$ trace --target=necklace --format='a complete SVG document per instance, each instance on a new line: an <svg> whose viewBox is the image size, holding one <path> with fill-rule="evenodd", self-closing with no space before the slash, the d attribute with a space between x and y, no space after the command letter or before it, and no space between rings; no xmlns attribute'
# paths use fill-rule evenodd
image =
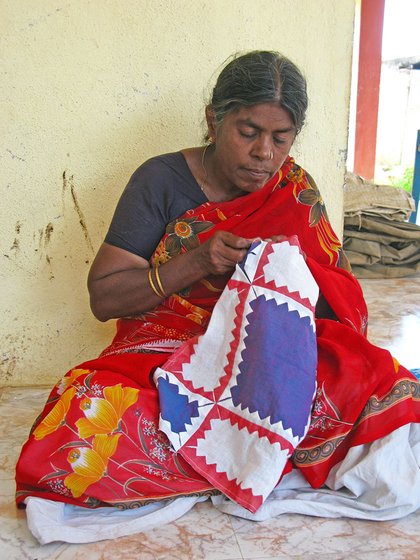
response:
<svg viewBox="0 0 420 560"><path fill-rule="evenodd" d="M208 149L211 144L206 144L206 146L204 147L201 159L201 165L204 172L204 177L203 182L199 183L199 185L203 193L207 196L205 191L207 186L208 174L207 170L205 166L205 159L206 153Z"/></svg>

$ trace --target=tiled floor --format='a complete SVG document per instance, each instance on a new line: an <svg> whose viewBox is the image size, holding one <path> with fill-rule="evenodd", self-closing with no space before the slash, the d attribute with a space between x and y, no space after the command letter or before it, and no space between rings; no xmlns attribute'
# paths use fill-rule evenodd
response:
<svg viewBox="0 0 420 560"><path fill-rule="evenodd" d="M49 388L29 387L25 388L2 388L0 414L3 437L0 446L1 452L0 471L1 475L0 510L0 557L9 560L26 559L95 560L122 559L126 560L183 559L199 560L276 559L330 559L375 560L379 559L412 560L420 558L420 511L401 520L385 522L372 522L344 519L331 520L295 515L284 515L270 521L258 523L230 517L214 509L208 502L200 504L176 522L145 534L85 545L70 545L59 543L39 546L27 529L24 512L16 509L13 502L14 486L14 466L22 443L25 439L32 422L44 403ZM420 277L394 280L366 280L362 282L370 312L370 338L372 342L391 349L396 357L408 367L420 367Z"/></svg>

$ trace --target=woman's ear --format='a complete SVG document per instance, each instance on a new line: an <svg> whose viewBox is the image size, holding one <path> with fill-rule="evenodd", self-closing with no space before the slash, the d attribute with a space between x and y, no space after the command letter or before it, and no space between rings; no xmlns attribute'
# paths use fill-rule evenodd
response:
<svg viewBox="0 0 420 560"><path fill-rule="evenodd" d="M208 137L210 137L215 138L216 136L215 114L213 108L209 105L205 108L205 113L208 130Z"/></svg>

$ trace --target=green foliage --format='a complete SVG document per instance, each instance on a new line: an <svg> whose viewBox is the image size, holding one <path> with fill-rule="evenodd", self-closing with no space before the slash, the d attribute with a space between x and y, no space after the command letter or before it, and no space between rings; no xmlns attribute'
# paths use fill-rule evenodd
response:
<svg viewBox="0 0 420 560"><path fill-rule="evenodd" d="M392 178L392 184L393 186L402 188L411 194L412 190L414 173L414 167L407 167L404 171L402 175Z"/></svg>

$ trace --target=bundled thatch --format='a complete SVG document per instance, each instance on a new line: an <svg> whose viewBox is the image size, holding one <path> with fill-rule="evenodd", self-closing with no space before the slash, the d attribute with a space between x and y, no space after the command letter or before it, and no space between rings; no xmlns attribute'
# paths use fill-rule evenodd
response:
<svg viewBox="0 0 420 560"><path fill-rule="evenodd" d="M406 221L415 209L414 201L410 194L403 189L370 183L351 173L347 173L344 194L344 247L351 263L354 274L361 278L376 278L409 276L420 272L420 227Z"/></svg>

